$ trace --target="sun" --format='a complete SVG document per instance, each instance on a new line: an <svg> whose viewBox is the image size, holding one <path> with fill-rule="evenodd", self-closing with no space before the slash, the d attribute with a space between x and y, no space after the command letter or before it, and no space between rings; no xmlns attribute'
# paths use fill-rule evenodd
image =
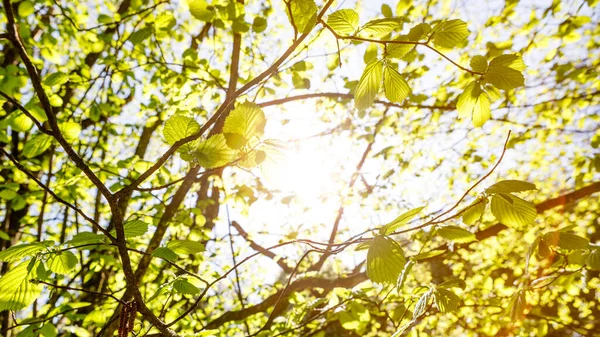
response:
<svg viewBox="0 0 600 337"><path fill-rule="evenodd" d="M343 155L347 150L338 142L334 141L330 135L318 135L323 131L316 128L321 122L310 112L315 110L314 104L296 104L292 102L285 105L285 114L277 113L292 121L288 123L270 123L279 125L268 131L277 138L282 140L286 147L279 159L267 164L263 172L267 187L279 190L284 193L288 193L303 201L316 200L323 196L336 193L338 189L338 180L341 164L344 160Z"/></svg>

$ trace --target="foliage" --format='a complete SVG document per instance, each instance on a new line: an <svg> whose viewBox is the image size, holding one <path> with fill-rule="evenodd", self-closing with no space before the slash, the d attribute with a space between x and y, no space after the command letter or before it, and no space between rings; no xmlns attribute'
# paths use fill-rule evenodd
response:
<svg viewBox="0 0 600 337"><path fill-rule="evenodd" d="M536 1L468 2L428 0L380 1L286 0L281 1L169 0L93 1L3 0L0 16L0 335L7 336L454 336L599 336L600 309L596 295L600 280L600 187L599 50L598 0L540 2Z"/></svg>

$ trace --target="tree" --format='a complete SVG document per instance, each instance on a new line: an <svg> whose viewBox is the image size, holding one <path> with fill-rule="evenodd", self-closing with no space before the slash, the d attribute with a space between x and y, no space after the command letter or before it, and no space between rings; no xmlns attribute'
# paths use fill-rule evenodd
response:
<svg viewBox="0 0 600 337"><path fill-rule="evenodd" d="M0 331L3 336L186 336L480 336L598 336L600 309L595 293L600 281L600 217L599 86L598 1L498 2L400 1L393 4L298 0L271 1L133 0L92 2L3 0L0 23L0 100L0 202Z"/></svg>

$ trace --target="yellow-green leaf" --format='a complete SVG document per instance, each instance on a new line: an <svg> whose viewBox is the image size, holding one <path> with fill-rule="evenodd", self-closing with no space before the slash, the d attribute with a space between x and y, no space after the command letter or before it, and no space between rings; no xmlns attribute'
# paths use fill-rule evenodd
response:
<svg viewBox="0 0 600 337"><path fill-rule="evenodd" d="M20 310L30 305L40 294L42 289L41 285L29 281L34 277L35 266L29 266L31 261L25 261L13 268L10 268L6 274L0 279L0 302L0 311L9 310Z"/></svg>
<svg viewBox="0 0 600 337"><path fill-rule="evenodd" d="M54 138L48 135L44 134L38 134L33 137L26 142L23 149L23 155L27 158L32 158L37 156L46 151L52 144Z"/></svg>
<svg viewBox="0 0 600 337"><path fill-rule="evenodd" d="M457 226L451 226L445 226L438 229L437 233L442 237L451 241L459 243L466 243L471 242L476 240L475 234L465 229L461 228Z"/></svg>
<svg viewBox="0 0 600 337"><path fill-rule="evenodd" d="M458 113L461 118L472 116L472 120L475 127L479 127L483 126L485 122L491 118L491 103L486 92L482 90L479 84L475 80L474 82L469 83L463 92L458 98L457 107Z"/></svg>
<svg viewBox="0 0 600 337"><path fill-rule="evenodd" d="M486 189L485 192L489 194L494 193L510 193L526 191L533 190L538 190L535 184L523 181L517 180L504 180L496 183Z"/></svg>
<svg viewBox="0 0 600 337"><path fill-rule="evenodd" d="M411 43L412 44L404 43L391 43L386 46L385 53L385 57L390 58L396 58L400 59L410 52L410 51L414 49L415 45ZM395 38L394 41L404 42L410 42L406 35L402 35Z"/></svg>
<svg viewBox="0 0 600 337"><path fill-rule="evenodd" d="M358 30L359 26L359 15L354 10L350 9L342 9L335 12L330 15L327 20L327 24L338 34L343 35L352 35Z"/></svg>
<svg viewBox="0 0 600 337"><path fill-rule="evenodd" d="M382 236L376 236L372 241L369 247L367 258L367 275L372 282L379 283L396 283L398 277L402 271L406 261L402 250L399 244L390 238Z"/></svg>
<svg viewBox="0 0 600 337"><path fill-rule="evenodd" d="M421 206L410 210L402 214L389 223L380 228L380 234L387 235L392 233L402 226L407 223L423 210L425 206Z"/></svg>
<svg viewBox="0 0 600 337"><path fill-rule="evenodd" d="M38 242L33 243L21 244L10 247L0 252L0 261L5 262L9 262L13 261L18 260L24 257L32 256L45 249L45 244Z"/></svg>
<svg viewBox="0 0 600 337"><path fill-rule="evenodd" d="M463 214L462 219L465 224L471 225L480 219L484 212L486 208L487 202L488 204L487 198L482 199L484 200L479 199L475 200L467 210Z"/></svg>
<svg viewBox="0 0 600 337"><path fill-rule="evenodd" d="M410 94L411 90L408 84L404 79L400 73L393 67L387 64L384 69L383 79L386 98L392 102L400 103Z"/></svg>
<svg viewBox="0 0 600 337"><path fill-rule="evenodd" d="M57 252L50 255L47 261L47 265L50 270L55 273L63 275L66 274L75 268L78 262L77 256L70 251L63 251L61 252Z"/></svg>
<svg viewBox="0 0 600 337"><path fill-rule="evenodd" d="M434 301L440 312L445 313L455 311L457 310L460 304L460 298L453 292L449 290L441 288L437 288L433 293Z"/></svg>
<svg viewBox="0 0 600 337"><path fill-rule="evenodd" d="M473 57L472 56L470 63L471 69L476 72L485 73L487 69L488 64L487 63L487 59L483 56L477 55Z"/></svg>
<svg viewBox="0 0 600 337"><path fill-rule="evenodd" d="M431 31L432 30L430 25L426 23L421 23L411 28L407 36L410 41L418 41L428 36L428 35Z"/></svg>
<svg viewBox="0 0 600 337"><path fill-rule="evenodd" d="M371 106L380 89L383 76L383 64L381 60L374 59L366 65L366 66L359 82L356 88L355 95L355 105L357 109L362 110Z"/></svg>
<svg viewBox="0 0 600 337"><path fill-rule="evenodd" d="M491 207L492 212L498 221L510 227L520 227L533 223L536 217L537 213L535 206L531 203L513 195L509 194L497 194L492 197ZM508 200L508 199L512 200L512 205Z"/></svg>
<svg viewBox="0 0 600 337"><path fill-rule="evenodd" d="M247 101L237 106L233 111L232 110L226 119L223 126L223 132L228 146L234 149L238 149L244 146L248 141L257 141L263 134L266 123L266 119L264 113L260 107L253 103Z"/></svg>
<svg viewBox="0 0 600 337"><path fill-rule="evenodd" d="M316 22L316 17L318 9L316 3L312 0L289 0L289 7L285 8L286 13L290 21L294 26L299 33L305 33L311 30Z"/></svg>
<svg viewBox="0 0 600 337"><path fill-rule="evenodd" d="M207 2L204 0L187 0L188 7L193 17L199 20L204 21L210 21L214 18L215 12L213 8L208 6Z"/></svg>
<svg viewBox="0 0 600 337"><path fill-rule="evenodd" d="M195 156L198 162L202 167L209 168L213 168L223 166L233 161L236 156L236 151L228 147L224 134L216 134L205 140L200 143L195 151Z"/></svg>
<svg viewBox="0 0 600 337"><path fill-rule="evenodd" d="M376 19L368 22L360 28L360 34L373 37L379 37L384 36L402 27L403 21L399 18L384 18L380 19Z"/></svg>
<svg viewBox="0 0 600 337"><path fill-rule="evenodd" d="M436 25L433 30L434 33L433 38L433 42L435 45L447 48L453 48L465 39L466 39L469 34L469 30L467 29L467 25L464 21L457 19L451 20L442 22Z"/></svg>

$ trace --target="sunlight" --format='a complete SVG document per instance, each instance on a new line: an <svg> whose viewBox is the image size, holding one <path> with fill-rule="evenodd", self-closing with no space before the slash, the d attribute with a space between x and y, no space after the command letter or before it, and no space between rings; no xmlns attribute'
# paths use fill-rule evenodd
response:
<svg viewBox="0 0 600 337"><path fill-rule="evenodd" d="M279 116L283 115L286 119L294 120L293 126L285 123L271 123L277 125L268 133L277 138L283 140L287 148L279 159L265 164L262 171L268 187L277 189L291 194L300 201L304 203L319 199L322 195L336 193L336 175L339 171L340 164L344 159L344 148L343 143L335 142L327 137L313 137L321 131L316 128L319 122L314 114L306 113L316 109L313 103L307 104L299 104L293 102L286 104L286 111L282 114L282 110L276 109ZM294 141L302 139L301 143Z"/></svg>

